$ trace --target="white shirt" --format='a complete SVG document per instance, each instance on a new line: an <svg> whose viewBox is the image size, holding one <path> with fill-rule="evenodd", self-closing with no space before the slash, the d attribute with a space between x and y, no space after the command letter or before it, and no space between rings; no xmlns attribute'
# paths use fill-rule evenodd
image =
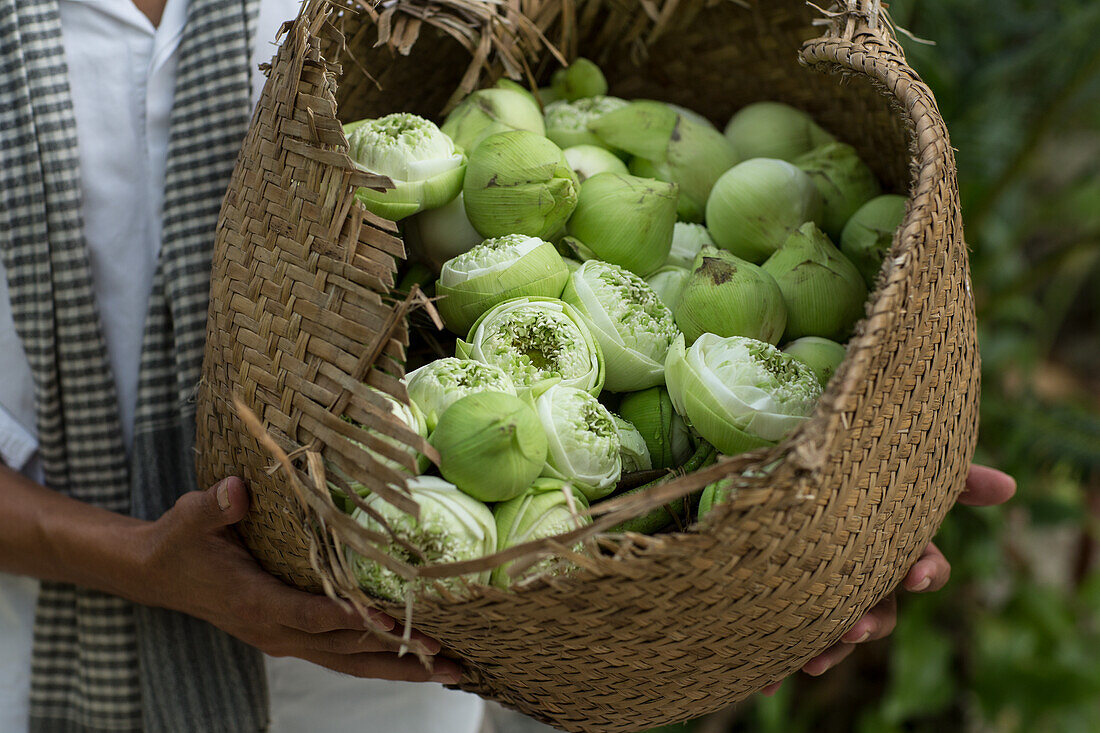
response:
<svg viewBox="0 0 1100 733"><path fill-rule="evenodd" d="M158 257L170 118L179 48L186 20L187 0L168 0L158 28L128 0L60 0L61 25L77 129L85 230L95 293L117 393L125 445L131 446L144 320ZM484 704L475 696L447 690L436 684L397 683L346 677L294 658L267 659L273 733L375 731L474 733L480 726ZM43 479L34 456L37 449L32 374L13 322L6 274L0 262L0 441L0 459L38 481ZM37 581L0 573L0 732L26 730L31 646ZM261 0L256 35L252 43L253 99L257 100L265 80L255 67L273 57L275 33L282 22L297 16L299 0Z"/></svg>

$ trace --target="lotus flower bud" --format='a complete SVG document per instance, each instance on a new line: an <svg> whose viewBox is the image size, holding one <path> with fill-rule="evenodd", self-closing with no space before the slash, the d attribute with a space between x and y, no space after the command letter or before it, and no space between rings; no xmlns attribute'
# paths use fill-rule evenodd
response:
<svg viewBox="0 0 1100 733"><path fill-rule="evenodd" d="M723 175L715 185L706 208L707 227L716 243L741 258L754 263L761 263L784 242L789 235L807 221L820 222L822 214L820 194L810 177L796 166L781 160L758 158L740 163Z"/></svg>
<svg viewBox="0 0 1100 733"><path fill-rule="evenodd" d="M524 297L503 302L484 314L472 327L467 341L457 340L456 355L500 367L512 378L520 397L539 393L551 384L560 383L598 395L604 384L604 359L598 343L575 308L557 299Z"/></svg>
<svg viewBox="0 0 1100 733"><path fill-rule="evenodd" d="M465 494L443 479L431 476L420 476L408 482L410 496L419 508L419 517L414 517L388 503L376 494L369 494L363 499L370 509L386 521L384 525L367 511L356 509L351 518L378 536L391 537L388 543L377 547L395 558L415 566L449 563L475 559L493 553L497 545L496 523L490 510L482 503ZM370 594L394 602L402 602L410 589L408 581L380 563L360 555L348 546L347 558L361 587ZM438 580L452 592L462 593L465 581L487 583L490 577L489 571ZM412 588L420 588L423 581L417 581Z"/></svg>
<svg viewBox="0 0 1100 733"><path fill-rule="evenodd" d="M783 245L761 266L777 281L787 307L785 338L791 340L806 336L816 336L844 342L855 323L864 313L867 290L859 272L814 224L807 223L789 237Z"/></svg>
<svg viewBox="0 0 1100 733"><path fill-rule="evenodd" d="M706 515L710 513L715 506L727 500L733 493L733 483L732 479L721 479L705 487L700 497L697 513L698 520L702 521Z"/></svg>
<svg viewBox="0 0 1100 733"><path fill-rule="evenodd" d="M568 224L569 233L585 244L599 259L619 265L639 275L645 275L661 266L669 254L676 217L677 185L613 173L601 173L585 180L581 187L576 210Z"/></svg>
<svg viewBox="0 0 1100 733"><path fill-rule="evenodd" d="M647 444L636 427L628 421L618 416L612 414L618 430L621 446L620 453L622 464L622 470L624 474L652 469L652 463Z"/></svg>
<svg viewBox="0 0 1100 733"><path fill-rule="evenodd" d="M819 147L797 158L793 163L809 175L821 194L823 205L822 230L835 241L839 241L845 224L861 205L879 194L881 189L874 175L850 145L834 142Z"/></svg>
<svg viewBox="0 0 1100 733"><path fill-rule="evenodd" d="M515 92L523 95L527 98L538 108L538 103L534 95L528 88L513 80L502 76L494 85L494 88L502 89Z"/></svg>
<svg viewBox="0 0 1100 733"><path fill-rule="evenodd" d="M566 160L560 148L545 138L530 132L516 131L496 134L487 138L474 150L467 168L463 189L467 216L476 230L486 237L497 237L509 234L519 234L546 239L557 233L564 225L577 206L579 182Z"/></svg>
<svg viewBox="0 0 1100 733"><path fill-rule="evenodd" d="M676 308L692 272L689 268L670 266L664 266L649 276L646 281L654 291L663 304L675 313Z"/></svg>
<svg viewBox="0 0 1100 733"><path fill-rule="evenodd" d="M535 407L547 436L549 447L543 476L569 481L591 501L604 497L612 492L621 475L621 445L618 430L611 413L595 397L584 391L558 384L549 388L536 399Z"/></svg>
<svg viewBox="0 0 1100 733"><path fill-rule="evenodd" d="M663 383L664 360L668 349L678 332L672 313L640 277L618 266L598 260L588 260L570 275L561 296L562 300L576 308L600 346L605 362L605 388L614 392L634 391Z"/></svg>
<svg viewBox="0 0 1100 733"><path fill-rule="evenodd" d="M683 117L697 124L716 130L718 129L713 122L701 114L689 108L673 103L667 103L665 104Z"/></svg>
<svg viewBox="0 0 1100 733"><path fill-rule="evenodd" d="M619 406L620 414L634 425L646 443L653 468L675 468L681 466L693 453L693 443L689 429L674 408L668 393L664 387L654 387L649 389L625 395Z"/></svg>
<svg viewBox="0 0 1100 733"><path fill-rule="evenodd" d="M846 355L846 347L828 339L818 337L808 336L791 341L783 348L784 352L789 354L800 360L811 368L823 388L828 384L836 370L843 361Z"/></svg>
<svg viewBox="0 0 1100 733"><path fill-rule="evenodd" d="M774 344L778 343L783 334L787 318L787 311L781 290L775 279L763 269L715 247L704 247L697 258L695 267L685 286L675 310L676 322L688 343L692 343L704 333L712 333L721 336L743 336Z"/></svg>
<svg viewBox="0 0 1100 733"><path fill-rule="evenodd" d="M463 195L461 191L452 201L439 208L426 210L403 221L403 235L408 251L408 258L428 266L432 273L438 274L446 261L466 252L485 239L471 225L466 215Z"/></svg>
<svg viewBox="0 0 1100 733"><path fill-rule="evenodd" d="M834 141L834 137L817 125L807 113L785 104L774 102L761 102L747 105L733 116L724 131L739 158L743 160L754 158L774 158L790 162L799 156L819 146Z"/></svg>
<svg viewBox="0 0 1100 733"><path fill-rule="evenodd" d="M703 335L687 350L682 339L677 341L670 350L666 366L667 387L674 407L704 439L728 456L775 444L808 418L822 392L818 380L808 366L768 343L738 336L723 338L708 333Z"/></svg>
<svg viewBox="0 0 1100 733"><path fill-rule="evenodd" d="M567 161L582 183L587 179L600 173L610 172L626 175L628 171L627 167L620 158L604 148L591 145L578 145L565 148L564 153Z"/></svg>
<svg viewBox="0 0 1100 733"><path fill-rule="evenodd" d="M840 249L859 270L869 288L873 288L884 258L891 245L896 231L904 218L906 203L905 196L887 194L872 199L859 208L846 223L840 239Z"/></svg>
<svg viewBox="0 0 1100 733"><path fill-rule="evenodd" d="M367 187L356 190L356 198L371 212L381 217L396 221L421 211L440 207L454 199L461 189L467 161L461 150L430 121L409 113L399 113L372 120L362 120L344 127L348 134L349 154L357 167L368 172L389 177L395 188L379 191Z"/></svg>
<svg viewBox="0 0 1100 733"><path fill-rule="evenodd" d="M516 395L516 389L510 377L499 367L470 360L447 357L430 362L408 374L406 378L409 397L425 417L428 431L434 430L438 424L440 416L455 402L470 394L489 391Z"/></svg>
<svg viewBox="0 0 1100 733"><path fill-rule="evenodd" d="M448 115L440 129L469 154L487 137L498 133L519 130L528 131L540 136L546 134L542 113L531 95L504 88L489 88L475 91L468 96Z"/></svg>
<svg viewBox="0 0 1100 733"><path fill-rule="evenodd" d="M522 493L542 471L547 456L547 438L538 417L528 404L514 395L498 392L478 392L461 398L452 404L442 415L429 441L439 451L441 475L462 491L476 499L487 502L507 501Z"/></svg>
<svg viewBox="0 0 1100 733"><path fill-rule="evenodd" d="M551 84L554 92L558 98L570 101L607 94L608 84L602 72L596 64L585 58L578 58L567 68L556 71L553 75Z"/></svg>
<svg viewBox="0 0 1100 733"><path fill-rule="evenodd" d="M591 523L591 518L583 514L589 507L587 499L568 482L551 478L539 478L521 495L509 501L498 504L494 509L498 539L497 552L528 542L565 533ZM514 581L508 572L514 564L513 560L492 571L491 584L505 589ZM531 566L525 573L531 574L562 568L562 563L552 558L547 558Z"/></svg>
<svg viewBox="0 0 1100 733"><path fill-rule="evenodd" d="M695 260L701 249L706 245L714 246L715 244L707 229L703 225L681 222L676 222L669 255L664 265L690 269L694 267Z"/></svg>
<svg viewBox="0 0 1100 733"><path fill-rule="evenodd" d="M630 103L616 97L601 96L579 99L573 102L561 100L547 105L545 112L546 137L563 149L580 145L589 145L605 148L609 148L597 135L588 129L588 125L605 114L624 107Z"/></svg>
<svg viewBox="0 0 1100 733"><path fill-rule="evenodd" d="M633 155L631 170L634 174L674 183L679 186L678 217L686 221L702 221L707 200L714 185L720 176L739 161L725 137L711 127L697 123L679 114L668 105L650 101L636 101L620 109L605 114L589 124L589 128L610 148L625 151Z"/></svg>
<svg viewBox="0 0 1100 733"><path fill-rule="evenodd" d="M469 251L444 263L436 289L438 310L450 331L465 337L474 322L485 312L499 303L519 296L559 297L568 278L568 270L554 246L543 240L522 235L508 235L486 240Z"/></svg>

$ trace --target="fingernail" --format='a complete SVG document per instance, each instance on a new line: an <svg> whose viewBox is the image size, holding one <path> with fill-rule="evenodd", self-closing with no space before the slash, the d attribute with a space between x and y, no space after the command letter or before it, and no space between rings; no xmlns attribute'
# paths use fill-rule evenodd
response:
<svg viewBox="0 0 1100 733"><path fill-rule="evenodd" d="M931 582L931 577L925 577L915 584L910 587L913 592L918 592L926 590L930 586Z"/></svg>
<svg viewBox="0 0 1100 733"><path fill-rule="evenodd" d="M219 483L216 490L216 499L220 509L224 512L230 508L230 501L228 485L230 479L226 478Z"/></svg>
<svg viewBox="0 0 1100 733"><path fill-rule="evenodd" d="M378 629L386 631L390 631L394 628L395 624L394 620L387 615L379 614L368 614L368 620L369 624Z"/></svg>
<svg viewBox="0 0 1100 733"><path fill-rule="evenodd" d="M802 669L805 673L811 676L819 676L828 670L831 665L827 663L820 663L810 662Z"/></svg>
<svg viewBox="0 0 1100 733"><path fill-rule="evenodd" d="M438 654L441 650L441 646L439 642L432 639L428 638L420 641L421 646L422 646L427 654L432 655Z"/></svg>
<svg viewBox="0 0 1100 733"><path fill-rule="evenodd" d="M867 640L871 636L871 631L867 630L857 639L853 643L857 643L855 644L861 643Z"/></svg>

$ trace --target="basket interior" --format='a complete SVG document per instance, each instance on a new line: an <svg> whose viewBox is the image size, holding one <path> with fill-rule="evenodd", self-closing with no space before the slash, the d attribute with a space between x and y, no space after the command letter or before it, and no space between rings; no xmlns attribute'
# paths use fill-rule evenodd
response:
<svg viewBox="0 0 1100 733"><path fill-rule="evenodd" d="M810 70L799 64L798 52L804 42L821 35L823 28L812 23L816 12L801 0L775 0L746 7L730 2L680 11L655 39L648 34L653 22L645 15L598 11L580 17L576 53L599 62L609 80L610 94L627 98L649 98L684 105L705 115L721 128L741 106L760 100L779 100L808 111L838 139L853 145L878 176L886 191L906 195L910 184L909 145L901 116L891 110L891 98L874 88L866 77L843 78ZM360 15L346 14L341 17L349 53L341 55L343 73L336 95L340 119L345 122L404 110L438 120L471 61L468 51L453 38L426 24L406 58L385 45L377 46L377 27ZM543 86L559 64L546 52L534 70ZM553 44L558 36L553 28L546 35Z"/></svg>

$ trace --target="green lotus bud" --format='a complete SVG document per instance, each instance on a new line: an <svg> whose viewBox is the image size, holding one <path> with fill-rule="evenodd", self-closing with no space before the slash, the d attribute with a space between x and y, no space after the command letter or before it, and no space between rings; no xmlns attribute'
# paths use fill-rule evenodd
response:
<svg viewBox="0 0 1100 733"><path fill-rule="evenodd" d="M502 76L494 85L495 88L516 92L521 94L538 107L538 103L532 92L525 86L511 79Z"/></svg>
<svg viewBox="0 0 1100 733"><path fill-rule="evenodd" d="M547 537L557 536L591 523L592 519L582 513L588 509L588 500L568 482L550 478L539 478L521 495L509 501L498 504L494 509L498 541L497 550L502 551L511 547ZM508 571L514 564L513 560L492 571L491 584L505 589L514 581ZM526 575L559 570L564 566L559 559L548 558L534 564L525 571ZM580 551L583 546L575 546L573 550Z"/></svg>
<svg viewBox="0 0 1100 733"><path fill-rule="evenodd" d="M679 185L678 217L686 221L702 221L707 200L716 181L739 161L727 139L712 127L697 123L679 114L667 105L650 101L636 101L621 109L607 113L589 124L589 128L610 148L626 151L632 155L631 170L634 174L650 176Z"/></svg>
<svg viewBox="0 0 1100 733"><path fill-rule="evenodd" d="M528 404L514 395L498 392L478 392L458 399L443 413L430 439L431 444L439 451L441 475L462 491L476 499L487 502L506 501L522 493L542 471L547 455L547 438L538 417Z"/></svg>
<svg viewBox="0 0 1100 733"><path fill-rule="evenodd" d="M544 118L547 137L563 149L581 145L589 145L604 148L609 147L594 133L588 129L588 124L608 113L629 105L627 101L614 97L597 96L570 101L560 100L547 105Z"/></svg>
<svg viewBox="0 0 1100 733"><path fill-rule="evenodd" d="M545 138L530 132L514 131L488 136L473 152L468 165L463 188L467 216L476 230L486 237L497 237L509 234L521 234L546 239L557 233L564 225L577 206L579 182L566 160L560 148Z"/></svg>
<svg viewBox="0 0 1100 733"><path fill-rule="evenodd" d="M845 224L861 205L879 194L881 190L875 176L850 145L834 142L819 147L797 158L793 163L811 177L821 195L823 204L822 229L835 241L839 241Z"/></svg>
<svg viewBox="0 0 1100 733"><path fill-rule="evenodd" d="M602 72L596 64L585 58L577 58L571 65L564 69L560 69L553 74L551 83L553 91L559 98L572 101L584 98L606 95L608 88L607 82Z"/></svg>
<svg viewBox="0 0 1100 733"><path fill-rule="evenodd" d="M665 387L654 387L649 389L625 395L620 403L619 410L623 417L631 422L640 433L648 448L653 468L675 468L681 466L691 456L694 449L689 429L675 409Z"/></svg>
<svg viewBox="0 0 1100 733"><path fill-rule="evenodd" d="M541 101L543 109L550 104L565 99L551 87L547 86L538 88L538 99Z"/></svg>
<svg viewBox="0 0 1100 733"><path fill-rule="evenodd" d="M814 224L807 223L789 237L783 244L762 266L777 281L787 308L785 339L791 340L806 336L817 336L844 342L855 323L864 313L867 290L859 272Z"/></svg>
<svg viewBox="0 0 1100 733"><path fill-rule="evenodd" d="M568 270L554 246L543 240L522 235L508 235L486 240L469 251L444 263L436 289L438 311L451 331L461 336L468 333L472 324L485 312L499 303L519 296L535 296L555 298L560 296L568 277Z"/></svg>
<svg viewBox="0 0 1100 733"><path fill-rule="evenodd" d="M757 158L738 164L723 175L716 183L706 207L707 227L716 243L741 258L754 263L762 262L783 243L789 234L808 221L820 222L822 214L820 194L810 177L796 166L780 160Z"/></svg>
<svg viewBox="0 0 1100 733"><path fill-rule="evenodd" d="M664 305L674 312L693 270L681 267L664 266L645 279Z"/></svg>
<svg viewBox="0 0 1100 733"><path fill-rule="evenodd" d="M365 428L372 438L390 447L381 447L377 450L366 444L351 441L367 452L370 456L392 470L410 475L407 456L412 458L416 473L421 473L427 469L430 463L428 458L403 442L381 430L367 426L360 426ZM411 431L424 438L428 437L428 429L425 416L415 403L405 404L379 390L371 388L373 392L383 398L391 415ZM352 482L352 486L361 496L367 489L356 482Z"/></svg>
<svg viewBox="0 0 1100 733"><path fill-rule="evenodd" d="M568 224L568 232L582 242L600 259L616 264L643 276L659 268L668 256L676 217L677 185L615 173L602 173L586 179L581 186L576 210Z"/></svg>
<svg viewBox="0 0 1100 733"><path fill-rule="evenodd" d="M707 332L721 336L743 336L777 344L783 335L787 317L783 294L775 279L769 272L726 251L707 246L703 248L696 259L696 265L683 290L675 310L676 322L689 344Z"/></svg>
<svg viewBox="0 0 1100 733"><path fill-rule="evenodd" d="M467 342L459 339L456 345L456 356L498 366L511 377L519 395L524 396L557 382L598 394L604 384L604 361L599 345L575 308L557 299L523 297L504 302L485 313L471 329Z"/></svg>
<svg viewBox="0 0 1100 733"><path fill-rule="evenodd" d="M499 133L518 130L527 131L540 136L545 134L545 127L541 110L531 95L503 88L477 90L466 97L446 118L441 129L470 155L486 137Z"/></svg>
<svg viewBox="0 0 1100 733"><path fill-rule="evenodd" d="M715 243L704 225L680 222L676 222L669 255L664 265L690 269L694 267L695 260L702 248L707 245L714 246Z"/></svg>
<svg viewBox="0 0 1100 733"><path fill-rule="evenodd" d="M408 374L406 378L409 397L424 416L429 431L435 429L441 416L451 404L468 395L483 392L500 392L516 396L516 389L510 377L499 367L470 360L447 357L431 362Z"/></svg>
<svg viewBox="0 0 1100 733"><path fill-rule="evenodd" d="M840 249L859 270L869 288L873 288L884 258L891 247L894 236L904 217L907 198L898 195L886 194L872 199L861 206L846 223L840 239Z"/></svg>
<svg viewBox="0 0 1100 733"><path fill-rule="evenodd" d="M426 210L403 221L403 237L407 247L409 259L425 264L433 273L438 274L444 263L448 260L467 252L485 239L470 224L465 212L464 198L461 192L452 201L439 208Z"/></svg>
<svg viewBox="0 0 1100 733"><path fill-rule="evenodd" d="M621 475L621 444L617 427L611 414L594 396L582 390L557 384L544 391L534 404L550 445L542 475L569 481L591 501L604 497L612 492Z"/></svg>
<svg viewBox="0 0 1100 733"><path fill-rule="evenodd" d="M791 341L782 350L800 360L811 368L823 388L828 384L836 370L843 361L846 355L846 347L828 339L818 337L808 336Z"/></svg>
<svg viewBox="0 0 1100 733"><path fill-rule="evenodd" d="M349 154L357 168L390 178L395 187L382 191L361 187L356 192L356 198L371 212L381 217L396 221L421 211L440 207L452 200L462 188L467 163L466 157L434 123L412 114L399 113L372 120L364 120L348 125Z"/></svg>
<svg viewBox="0 0 1100 733"><path fill-rule="evenodd" d="M718 129L713 122L701 114L686 107L672 103L664 103L683 117L697 124L716 130Z"/></svg>
<svg viewBox="0 0 1100 733"><path fill-rule="evenodd" d="M777 443L808 418L821 394L821 388L811 369L801 362L768 343L738 336L724 338L705 333L687 350L681 338L671 347L666 365L666 382L674 407L704 439L728 456Z"/></svg>
<svg viewBox="0 0 1100 733"><path fill-rule="evenodd" d="M760 102L746 106L733 116L726 127L725 133L740 159L771 158L792 161L800 155L836 139L814 122L810 115L788 105L776 102Z"/></svg>
<svg viewBox="0 0 1100 733"><path fill-rule="evenodd" d="M385 526L369 513L357 508L351 517L369 531L391 538L386 545L375 545L392 557L414 566L440 564L471 560L493 553L497 545L496 523L490 510L482 503L459 491L456 487L440 478L431 476L420 476L408 482L409 494L419 508L419 519L391 505L376 494L368 494L364 499L368 507L385 520ZM403 602L407 591L423 589L428 581L417 581L411 589L407 580L379 563L360 555L348 546L346 554L356 578L363 589L370 594L394 602ZM465 582L488 583L491 573L484 572L437 580L452 592L462 594Z"/></svg>
<svg viewBox="0 0 1100 733"><path fill-rule="evenodd" d="M571 274L581 267L582 262L572 258L568 257L563 257L563 261L566 265L569 272Z"/></svg>
<svg viewBox="0 0 1100 733"><path fill-rule="evenodd" d="M620 158L604 148L591 145L579 145L563 149L566 159L582 183L587 179L597 174L606 172L622 174L628 174L627 167Z"/></svg>
<svg viewBox="0 0 1100 733"><path fill-rule="evenodd" d="M652 461L646 442L636 427L628 421L618 416L612 414L618 430L621 447L620 454L622 465L622 474L648 470L652 469Z"/></svg>
<svg viewBox="0 0 1100 733"><path fill-rule="evenodd" d="M702 521L705 516L718 504L725 502L733 493L733 481L730 479L722 479L705 487L700 497L697 513L698 520Z"/></svg>
<svg viewBox="0 0 1100 733"><path fill-rule="evenodd" d="M570 276L561 296L562 300L576 308L599 344L604 357L606 374L604 387L613 392L633 391L663 383L664 358L672 341L678 333L672 313L640 277L618 266L597 260L588 260Z"/></svg>

